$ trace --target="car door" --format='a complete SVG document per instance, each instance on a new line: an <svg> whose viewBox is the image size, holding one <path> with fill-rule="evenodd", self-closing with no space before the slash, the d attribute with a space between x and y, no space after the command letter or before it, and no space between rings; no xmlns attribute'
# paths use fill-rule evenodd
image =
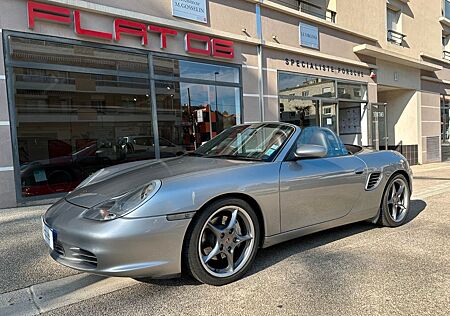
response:
<svg viewBox="0 0 450 316"><path fill-rule="evenodd" d="M280 172L280 192L281 228L284 232L328 221L342 217L349 213L364 190L365 178L364 172L365 164L359 159L349 154L335 135L329 129L319 129L331 133L325 136L327 140L328 154L323 158L301 159L289 159L281 163ZM306 131L302 131L298 143L309 143L301 139ZM338 144L328 141L335 137Z"/></svg>

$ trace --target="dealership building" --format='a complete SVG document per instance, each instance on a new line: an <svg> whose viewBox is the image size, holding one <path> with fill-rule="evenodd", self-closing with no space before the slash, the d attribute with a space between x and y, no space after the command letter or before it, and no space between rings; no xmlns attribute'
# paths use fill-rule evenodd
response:
<svg viewBox="0 0 450 316"><path fill-rule="evenodd" d="M131 0L127 1L111 0L2 0L0 4L0 158L0 208L27 204L51 202L73 189L90 174L110 165L146 159L173 157L195 149L228 127L245 122L281 121L303 126L325 126L337 132L345 143L399 151L413 164L423 164L450 159L449 128L450 92L450 1L366 0L339 0Z"/></svg>

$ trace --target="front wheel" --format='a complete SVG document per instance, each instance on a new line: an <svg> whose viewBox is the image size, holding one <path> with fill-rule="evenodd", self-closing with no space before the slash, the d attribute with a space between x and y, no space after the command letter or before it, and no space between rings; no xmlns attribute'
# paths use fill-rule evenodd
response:
<svg viewBox="0 0 450 316"><path fill-rule="evenodd" d="M410 204L410 191L409 186L405 177L399 174L392 178L388 183L386 187L381 205L381 210L380 223L384 226L394 227L399 226L405 223L409 212Z"/></svg>
<svg viewBox="0 0 450 316"><path fill-rule="evenodd" d="M247 272L255 258L259 243L260 233L258 218L255 212L249 204L242 200L236 199L225 199L213 203L207 207L194 219L186 239L183 253L185 266L192 276L203 283L219 286L238 280Z"/></svg>

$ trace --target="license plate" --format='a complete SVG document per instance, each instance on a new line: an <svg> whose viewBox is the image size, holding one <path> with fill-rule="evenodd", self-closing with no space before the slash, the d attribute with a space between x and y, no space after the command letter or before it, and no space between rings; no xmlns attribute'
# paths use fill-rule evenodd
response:
<svg viewBox="0 0 450 316"><path fill-rule="evenodd" d="M52 250L54 249L54 232L51 228L46 225L43 219L42 220L42 229L43 237L45 241Z"/></svg>

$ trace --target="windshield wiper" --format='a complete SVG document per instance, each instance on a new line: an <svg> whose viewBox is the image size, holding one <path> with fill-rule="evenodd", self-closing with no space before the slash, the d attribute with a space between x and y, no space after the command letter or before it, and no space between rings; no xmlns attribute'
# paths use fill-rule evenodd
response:
<svg viewBox="0 0 450 316"><path fill-rule="evenodd" d="M239 156L228 154L222 154L220 155L208 155L203 157L208 158L214 158L231 159L240 160L257 161L262 161L262 159L258 158L247 157L243 156Z"/></svg>

